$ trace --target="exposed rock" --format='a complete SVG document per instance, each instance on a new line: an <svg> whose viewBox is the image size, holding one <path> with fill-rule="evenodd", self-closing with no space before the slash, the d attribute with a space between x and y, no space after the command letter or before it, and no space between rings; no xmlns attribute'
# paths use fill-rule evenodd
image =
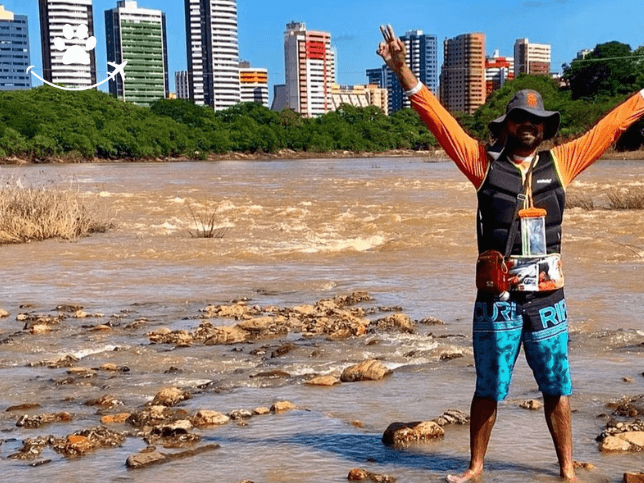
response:
<svg viewBox="0 0 644 483"><path fill-rule="evenodd" d="M154 399L151 404L153 406L162 406L171 407L176 405L185 400L190 399L191 395L187 392L175 387L169 387L161 390L156 394Z"/></svg>
<svg viewBox="0 0 644 483"><path fill-rule="evenodd" d="M141 468L153 465L154 464L162 463L166 461L166 456L156 450L151 452L142 452L129 456L126 461L126 467L134 469Z"/></svg>
<svg viewBox="0 0 644 483"><path fill-rule="evenodd" d="M10 314L6 310L2 309L0 309L0 318L5 318L9 316Z"/></svg>
<svg viewBox="0 0 644 483"><path fill-rule="evenodd" d="M83 455L98 448L103 448L116 447L122 445L126 438L126 433L118 432L117 432L101 426L90 429L83 430L67 436L66 438L56 439L52 440L52 446L54 450L67 456L78 456Z"/></svg>
<svg viewBox="0 0 644 483"><path fill-rule="evenodd" d="M112 372L119 371L119 369L117 365L112 363L104 363L98 368L103 371L108 371Z"/></svg>
<svg viewBox="0 0 644 483"><path fill-rule="evenodd" d="M72 367L68 369L67 373L71 375L83 378L87 378L96 376L97 372L93 369L84 367Z"/></svg>
<svg viewBox="0 0 644 483"><path fill-rule="evenodd" d="M238 410L234 410L228 415L232 420L237 421L251 418L254 415L251 411L243 409L236 409Z"/></svg>
<svg viewBox="0 0 644 483"><path fill-rule="evenodd" d="M604 438L599 447L600 451L605 452L626 452L632 450L631 444L627 441L621 438L614 436L609 436Z"/></svg>
<svg viewBox="0 0 644 483"><path fill-rule="evenodd" d="M251 378L287 378L291 377L290 374L284 371L278 370L273 370L271 371L266 371L262 372L252 375L248 376Z"/></svg>
<svg viewBox="0 0 644 483"><path fill-rule="evenodd" d="M163 406L151 406L130 415L127 419L127 423L138 428L154 427L166 423L179 420L188 417L187 411L177 408L171 408Z"/></svg>
<svg viewBox="0 0 644 483"><path fill-rule="evenodd" d="M212 345L235 344L244 342L249 339L250 333L237 326L232 326L212 327L208 331L204 341L205 345ZM205 326L203 322L200 327Z"/></svg>
<svg viewBox="0 0 644 483"><path fill-rule="evenodd" d="M425 318L418 321L419 324L428 325L445 325L445 322L437 318L431 317L427 317L429 318Z"/></svg>
<svg viewBox="0 0 644 483"><path fill-rule="evenodd" d="M542 408L543 407L543 403L541 401L532 399L534 400L528 400L521 403L520 403L519 407L523 408L524 409L534 410L538 410Z"/></svg>
<svg viewBox="0 0 644 483"><path fill-rule="evenodd" d="M614 409L614 414L620 416L634 417L640 415L644 415L644 395L637 395L639 396L623 397L622 399L608 403L607 407Z"/></svg>
<svg viewBox="0 0 644 483"><path fill-rule="evenodd" d="M469 415L462 411L455 409L449 409L440 416L434 420L439 426L443 427L447 425L453 424L464 425L469 424L470 420Z"/></svg>
<svg viewBox="0 0 644 483"><path fill-rule="evenodd" d="M406 314L393 314L371 323L370 326L374 326L381 330L387 330L385 331L395 330L400 332L413 334L417 330L414 323Z"/></svg>
<svg viewBox="0 0 644 483"><path fill-rule="evenodd" d="M209 451L217 449L221 446L217 444L209 444L200 447L178 453L166 454L155 451L138 453L129 457L126 462L127 467L132 469L143 468L151 465L158 464L193 456Z"/></svg>
<svg viewBox="0 0 644 483"><path fill-rule="evenodd" d="M582 462L574 461L573 464L575 469L593 470L597 467L592 463L586 462Z"/></svg>
<svg viewBox="0 0 644 483"><path fill-rule="evenodd" d="M16 422L16 426L33 429L41 427L47 424L62 422L68 422L72 421L72 414L65 412L58 413L47 413L35 416L24 415Z"/></svg>
<svg viewBox="0 0 644 483"><path fill-rule="evenodd" d="M257 407L252 411L254 415L266 415L270 413L271 412L270 408L264 407Z"/></svg>
<svg viewBox="0 0 644 483"><path fill-rule="evenodd" d="M5 411L8 412L17 411L21 411L40 408L41 406L40 404L36 403L23 403L25 404L21 404L8 407Z"/></svg>
<svg viewBox="0 0 644 483"><path fill-rule="evenodd" d="M36 324L29 328L29 332L34 335L42 335L48 333L50 333L52 330L51 326L46 324Z"/></svg>
<svg viewBox="0 0 644 483"><path fill-rule="evenodd" d="M50 443L51 437L44 437L43 436L36 438L24 440L22 448L16 453L9 455L9 459L24 460L31 460L40 456L43 451Z"/></svg>
<svg viewBox="0 0 644 483"><path fill-rule="evenodd" d="M118 399L114 396L110 395L105 395L95 399L89 400L84 403L87 406L99 406L105 409L109 409L113 408L117 406L123 405L123 402Z"/></svg>
<svg viewBox="0 0 644 483"><path fill-rule="evenodd" d="M644 473L624 473L624 475L623 479L624 483L644 483Z"/></svg>
<svg viewBox="0 0 644 483"><path fill-rule="evenodd" d="M222 425L227 423L230 421L230 417L226 415L216 411L206 410L200 410L191 418L191 422L196 426L201 426Z"/></svg>
<svg viewBox="0 0 644 483"><path fill-rule="evenodd" d="M276 413L289 411L290 410L297 409L297 406L296 406L292 403L288 401L279 401L274 403L271 407L271 411Z"/></svg>
<svg viewBox="0 0 644 483"><path fill-rule="evenodd" d="M271 358L276 358L281 357L287 354L292 351L296 348L296 345L290 342L284 344L279 347L274 351L271 354Z"/></svg>
<svg viewBox="0 0 644 483"><path fill-rule="evenodd" d="M349 473L347 479L350 481L366 481L368 480L377 483L392 483L396 482L396 478L391 476L382 475L370 472L366 470L358 468L353 468Z"/></svg>
<svg viewBox="0 0 644 483"><path fill-rule="evenodd" d="M455 347L451 347L442 351L439 357L439 361L447 361L459 358L464 357L463 349Z"/></svg>
<svg viewBox="0 0 644 483"><path fill-rule="evenodd" d="M181 347L189 347L193 342L194 338L187 330L171 331L166 328L162 328L147 334L150 341L154 343L172 344Z"/></svg>
<svg viewBox="0 0 644 483"><path fill-rule="evenodd" d="M415 422L407 423L397 422L390 424L388 428L384 432L382 440L384 444L399 447L405 447L413 443L424 442L443 437L444 433L443 428L434 421L426 421L424 422Z"/></svg>
<svg viewBox="0 0 644 483"><path fill-rule="evenodd" d="M217 317L222 318L233 318L238 320L250 318L261 314L261 309L255 306L249 307L246 302L239 302L233 305L215 305L217 306L210 305L201 310L207 318L213 318Z"/></svg>
<svg viewBox="0 0 644 483"><path fill-rule="evenodd" d="M330 375L322 376L316 377L305 382L307 385L320 386L331 386L342 383L338 377Z"/></svg>
<svg viewBox="0 0 644 483"><path fill-rule="evenodd" d="M131 415L131 413L118 413L120 414L106 415L101 417L101 423L106 425L111 424L118 424L125 423Z"/></svg>
<svg viewBox="0 0 644 483"><path fill-rule="evenodd" d="M392 373L393 371L384 366L380 361L374 360L368 360L349 367L344 370L340 378L341 382L351 382L371 380L379 380Z"/></svg>

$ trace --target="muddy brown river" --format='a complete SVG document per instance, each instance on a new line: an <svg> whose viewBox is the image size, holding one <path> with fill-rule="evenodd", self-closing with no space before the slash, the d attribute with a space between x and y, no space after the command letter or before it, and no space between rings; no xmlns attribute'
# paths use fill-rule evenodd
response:
<svg viewBox="0 0 644 483"><path fill-rule="evenodd" d="M475 224L475 190L450 162L429 162L420 158L382 158L376 159L90 164L0 167L1 180L20 178L23 185L54 183L74 187L92 210L114 225L109 231L72 242L50 241L0 246L2 265L0 307L11 314L0 321L0 471L1 481L208 482L345 482L350 468L360 467L407 482L443 481L445 473L463 470L468 463L468 427L449 427L443 440L399 450L384 447L380 437L390 422L431 420L450 408L468 410L475 377L471 347L471 314L474 300ZM644 161L601 161L582 174L568 191L593 198L598 210L569 209L565 214L563 254L571 332L575 460L595 464L595 470L579 470L581 482L620 482L625 471L642 471L640 454L601 454L595 439L605 426L608 400L644 393L644 210L606 210L607 193L611 188L644 190ZM209 409L227 413L289 400L301 408L287 413L253 417L245 427L233 423L199 431L203 443L219 443L219 450L140 470L127 470L126 457L146 447L140 438L130 437L118 448L97 450L81 458L67 458L47 449L38 460L52 460L41 466L10 458L26 439L48 434L61 436L100 424L96 408L83 403L106 394L115 395L129 411L148 403L161 388L173 386L193 391L193 397L179 406L190 411ZM306 338L295 332L280 338L236 345L178 347L151 343L146 334L161 328L195 330L202 308L245 298L253 305L293 307L357 291L367 291L374 299L361 305L366 308L399 306L413 321L436 317L445 325L418 324L416 334L374 333L348 339ZM524 358L520 355L508 400L501 404L488 455L484 482L558 481L558 466L542 413L519 408L520 402L540 397ZM303 383L310 374L339 374L344 367L375 357L395 372L380 382L346 383L324 389ZM80 305L91 318L66 318L49 333L34 335L22 330L19 313L57 314L57 305ZM92 368L111 363L130 370L64 384L68 369L30 365L70 354L79 359L78 366ZM70 412L74 419L33 429L15 426L20 413L4 409L23 403L41 404L27 414ZM213 226L218 238L191 237L200 218ZM270 357L272 350L289 341L296 348L281 357ZM254 377L264 371L283 371L288 376L277 378ZM111 324L111 330L91 330L96 324ZM233 319L220 319L217 325L235 325ZM129 430L124 424L111 429Z"/></svg>

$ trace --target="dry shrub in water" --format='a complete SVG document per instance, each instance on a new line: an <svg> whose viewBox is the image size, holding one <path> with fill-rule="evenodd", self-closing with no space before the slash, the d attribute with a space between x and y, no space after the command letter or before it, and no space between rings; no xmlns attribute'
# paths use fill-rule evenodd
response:
<svg viewBox="0 0 644 483"><path fill-rule="evenodd" d="M575 193L569 193L566 197L566 202L565 204L566 208L580 208L587 211L591 211L595 209L595 205L593 200L589 196L585 194Z"/></svg>
<svg viewBox="0 0 644 483"><path fill-rule="evenodd" d="M196 228L187 230L191 237L196 238L213 238L220 239L224 237L228 230L227 228L218 226L218 217L216 212L216 208L211 206L207 198L204 202L202 209L197 209L190 203L186 201L186 206Z"/></svg>
<svg viewBox="0 0 644 483"><path fill-rule="evenodd" d="M52 182L46 186L24 187L19 179L10 179L1 183L0 188L0 244L29 242L55 238L67 240L76 240L91 233L104 232L109 227L109 223L99 222L93 214L85 206L82 199L77 190L73 189L73 183L68 187L55 186Z"/></svg>
<svg viewBox="0 0 644 483"><path fill-rule="evenodd" d="M644 209L644 188L640 187L624 188L619 189L615 188L611 190L607 193L608 199L608 208L614 210L629 210Z"/></svg>

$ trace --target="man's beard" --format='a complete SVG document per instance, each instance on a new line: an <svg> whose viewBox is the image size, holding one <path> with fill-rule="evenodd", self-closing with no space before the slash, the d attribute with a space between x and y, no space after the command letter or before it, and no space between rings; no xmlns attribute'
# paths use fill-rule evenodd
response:
<svg viewBox="0 0 644 483"><path fill-rule="evenodd" d="M536 149L543 141L544 135L536 130L531 130L527 136L508 134L506 142L506 149L512 151L517 149L532 150Z"/></svg>

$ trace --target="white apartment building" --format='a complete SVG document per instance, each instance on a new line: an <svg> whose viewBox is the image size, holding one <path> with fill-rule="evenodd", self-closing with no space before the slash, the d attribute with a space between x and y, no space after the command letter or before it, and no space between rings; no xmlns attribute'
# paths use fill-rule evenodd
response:
<svg viewBox="0 0 644 483"><path fill-rule="evenodd" d="M239 57L237 13L237 0L184 0L186 25L188 70L190 97L196 104L208 104L216 110L226 109L241 101L240 90Z"/></svg>
<svg viewBox="0 0 644 483"><path fill-rule="evenodd" d="M306 117L314 117L332 111L331 100L332 87L335 82L336 75L335 64L335 54L331 47L331 36L328 32L314 31L307 31L304 22L290 22L286 27L284 44L285 56L285 83L287 106Z"/></svg>
<svg viewBox="0 0 644 483"><path fill-rule="evenodd" d="M517 78L521 73L537 75L549 75L551 62L551 46L547 44L542 44L530 43L528 38L524 38L515 40L514 49L514 73Z"/></svg>
<svg viewBox="0 0 644 483"><path fill-rule="evenodd" d="M91 87L97 83L96 76L95 44L92 0L39 0L43 70L43 77L46 81L71 87ZM72 63L66 65L63 61L65 55L71 48L87 57L88 63ZM73 29L72 39L65 36L64 28L66 24L71 25ZM57 49L61 46L65 47L61 50Z"/></svg>

